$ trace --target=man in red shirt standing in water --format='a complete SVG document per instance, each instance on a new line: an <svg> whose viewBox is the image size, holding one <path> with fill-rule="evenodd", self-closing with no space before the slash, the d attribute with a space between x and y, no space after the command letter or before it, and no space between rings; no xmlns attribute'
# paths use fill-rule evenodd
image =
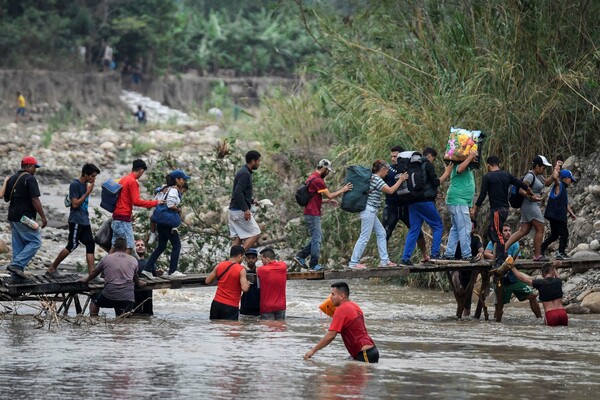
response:
<svg viewBox="0 0 600 400"><path fill-rule="evenodd" d="M249 290L249 283L246 276L246 269L241 265L245 252L244 246L236 245L231 247L229 260L219 263L208 276L205 280L205 284L209 285L216 280L218 285L216 293L210 309L210 319L232 320L237 321L239 317L239 308L241 293Z"/></svg>
<svg viewBox="0 0 600 400"><path fill-rule="evenodd" d="M263 249L260 253L263 266L257 269L257 274L260 286L260 314L262 320L285 320L286 302L287 266L285 262L276 260L276 256L274 250L268 247Z"/></svg>
<svg viewBox="0 0 600 400"><path fill-rule="evenodd" d="M349 300L349 286L344 282L339 282L331 285L332 289L330 296L333 304L336 308L333 316L333 320L328 331L322 339L310 350L304 356L305 361L313 356L316 352L330 344L334 340L338 333L341 333L344 344L353 359L364 362L371 363L377 363L379 359L379 352L372 339L368 334L364 321L363 313L360 307L355 303Z"/></svg>

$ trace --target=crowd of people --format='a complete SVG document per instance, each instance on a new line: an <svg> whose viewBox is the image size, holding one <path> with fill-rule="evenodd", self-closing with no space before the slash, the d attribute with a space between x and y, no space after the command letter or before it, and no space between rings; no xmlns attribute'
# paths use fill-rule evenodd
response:
<svg viewBox="0 0 600 400"><path fill-rule="evenodd" d="M425 263L433 259L457 259L477 262L484 258L494 260L497 268L504 263L507 254L516 260L520 252L518 241L533 228L536 232L534 240L533 261L548 262L545 252L553 241L560 239L556 260L565 259L568 236L567 217L576 217L568 202L567 188L576 180L571 172L562 168L562 162L558 160L550 177L544 178L545 169L552 166L543 155L534 157L530 171L521 180L500 169L500 160L494 156L486 158L488 172L483 178L479 196L473 205L475 186L472 165L478 155L473 151L461 163L449 163L438 179L434 165L438 152L427 147L420 156L425 185L406 202L398 193L401 185L411 178L397 161L407 153L400 146L391 149L391 165L380 159L374 162L364 211L360 213L361 231L348 265L349 269L366 269L360 258L374 229L376 235L381 267L397 266L389 257L386 246L399 221L408 228L400 264L410 266L413 252L418 245ZM181 170L171 171L166 177L166 183L157 188L155 200L141 199L138 181L148 168L145 161L133 160L131 173L119 179L121 189L112 216L112 245L108 255L94 266L95 245L88 212L89 198L100 170L94 164L84 164L80 177L71 182L64 204L70 208L68 242L45 272L49 278L59 278L58 265L81 244L85 245L88 273L83 282L104 282L103 290L92 300L91 314L96 316L100 307L113 308L118 316L142 307L143 313L152 315L151 290L133 290L146 284L140 277L151 279L164 273L156 268L156 262L170 241L172 249L167 276L186 276L177 270L181 244L177 228L152 216L151 236L158 234L158 246L146 261L144 240L135 241L133 226L133 207L154 208L180 216L180 204L190 177ZM286 286L288 267L284 261L278 260L274 249L266 247L258 251L255 246L262 232L253 215L253 206L257 203L253 196L252 176L260 166L261 154L253 149L245 155L245 164L235 174L228 214L228 222L232 243L228 259L218 264L206 278L206 285L216 283L217 289L210 308L210 320L238 320L239 316L267 320L284 320L286 311ZM25 269L41 245L41 231L36 219L39 214L42 229L47 223L35 174L41 166L33 156L22 158L20 170L4 180L1 194L9 204L8 218L12 233L13 258L7 269L16 281L26 279ZM377 362L380 354L365 328L362 309L349 300L349 286L342 281L332 285L330 299L337 309L328 332L318 344L305 355L307 359L326 346L340 333L352 358L367 362ZM297 264L317 271L323 269L320 259L320 245L322 240L321 211L323 203L337 205L336 197L354 189L350 182L333 192L328 191L324 178L333 171L331 162L323 158L306 181L310 199L303 211L310 240L293 258ZM512 268L503 276L505 304L513 294L520 300L529 300L535 316L541 317L539 306L530 286L538 289L546 312L546 324L568 324L561 302L562 293L555 263L542 269L543 279L534 279ZM446 249L442 252L443 223L435 204L440 186L448 178L450 182L446 199L451 222ZM517 186L522 199L520 230L513 234L506 222L509 211L509 185ZM474 217L487 196L490 202L489 242L485 248L475 231ZM456 272L452 278L457 287L465 288L470 279L470 272ZM433 237L431 251L427 252L422 227L424 222L430 226ZM541 212L540 203L545 186L551 186L545 214ZM543 243L544 217L550 221L552 232ZM383 222L377 216L381 203L381 192L386 194ZM464 312L470 310L470 298Z"/></svg>

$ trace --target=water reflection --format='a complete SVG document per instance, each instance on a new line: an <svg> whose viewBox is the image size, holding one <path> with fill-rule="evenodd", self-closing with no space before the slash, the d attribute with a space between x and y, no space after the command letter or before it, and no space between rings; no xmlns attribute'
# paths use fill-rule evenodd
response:
<svg viewBox="0 0 600 400"><path fill-rule="evenodd" d="M347 360L348 355L340 337L306 362L301 357L322 337L330 322L317 308L329 291L330 282L290 282L288 290L289 303L286 321L209 322L208 313L214 289L176 290L155 293L155 317L131 319L117 325L72 326L65 323L55 330L35 329L36 324L31 317L5 317L0 324L0 397L9 399L154 398L225 398L279 399L298 398L438 398L442 399L545 398L592 399L600 389L600 352L597 345L599 322L596 316L572 316L569 328L551 329L532 317L528 307L512 304L507 307L503 323L453 319L455 310L450 294L386 285L374 285L366 281L351 281L351 297L364 310L367 327L382 354L378 365L368 365Z"/></svg>

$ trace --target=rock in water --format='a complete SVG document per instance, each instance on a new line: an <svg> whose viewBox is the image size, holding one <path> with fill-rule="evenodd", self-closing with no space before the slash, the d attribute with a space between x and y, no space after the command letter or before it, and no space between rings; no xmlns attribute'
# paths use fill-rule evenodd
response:
<svg viewBox="0 0 600 400"><path fill-rule="evenodd" d="M590 313L600 313L600 292L593 292L595 293L591 293L584 298L581 304L581 306L582 306L589 309Z"/></svg>
<svg viewBox="0 0 600 400"><path fill-rule="evenodd" d="M586 307L585 307L578 303L572 303L565 307L566 310L568 314L589 314L590 310Z"/></svg>

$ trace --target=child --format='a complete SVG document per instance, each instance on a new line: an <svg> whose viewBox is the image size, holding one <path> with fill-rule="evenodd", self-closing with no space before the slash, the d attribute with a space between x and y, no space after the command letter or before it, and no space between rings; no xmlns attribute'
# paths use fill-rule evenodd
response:
<svg viewBox="0 0 600 400"><path fill-rule="evenodd" d="M554 184L551 189L548 200L544 216L550 223L551 235L541 244L541 251L543 255L551 243L559 239L559 248L555 257L558 261L571 258L565 253L567 247L569 234L567 224L567 217L569 216L575 221L576 216L568 202L567 188L576 181L570 170L555 168L553 175Z"/></svg>

